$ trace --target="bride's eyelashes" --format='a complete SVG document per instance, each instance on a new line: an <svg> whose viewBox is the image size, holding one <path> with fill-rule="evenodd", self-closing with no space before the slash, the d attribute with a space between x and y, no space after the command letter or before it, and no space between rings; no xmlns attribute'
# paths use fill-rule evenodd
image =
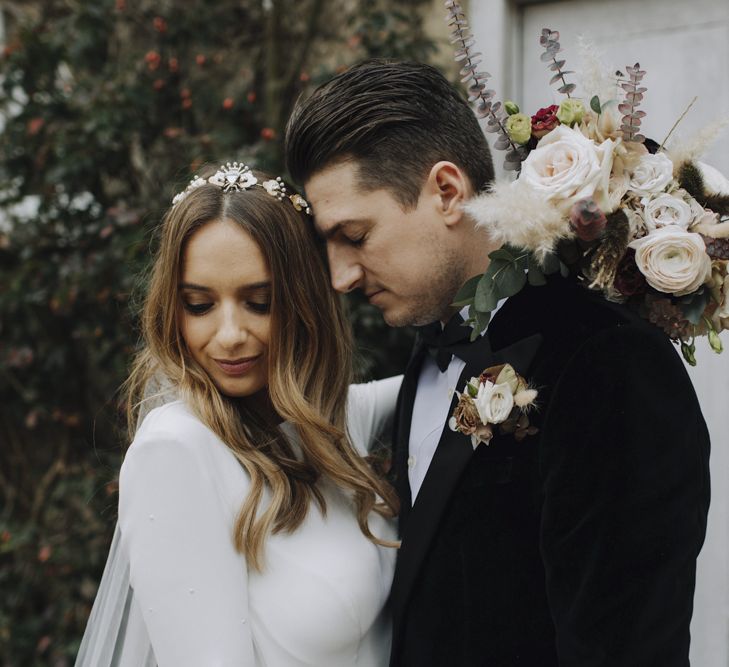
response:
<svg viewBox="0 0 729 667"><path fill-rule="evenodd" d="M183 306L186 311L193 315L202 315L206 313L212 307L212 303L195 303L195 304L183 301Z"/></svg>
<svg viewBox="0 0 729 667"><path fill-rule="evenodd" d="M208 312L213 307L214 303L191 303L183 301L183 306L187 312L193 315L202 315ZM259 302L249 301L245 304L248 309L257 314L268 314L270 311L270 302Z"/></svg>

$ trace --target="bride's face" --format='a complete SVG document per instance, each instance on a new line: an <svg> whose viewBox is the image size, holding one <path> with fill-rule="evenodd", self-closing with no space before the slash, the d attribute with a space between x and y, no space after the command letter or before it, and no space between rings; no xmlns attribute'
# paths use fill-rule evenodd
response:
<svg viewBox="0 0 729 667"><path fill-rule="evenodd" d="M254 239L237 224L229 220L208 223L194 233L187 243L182 260L181 280L179 291L181 303L180 316L181 333L193 358L209 375L221 393L233 397L251 396L268 385L267 356L270 328L271 275L265 259Z"/></svg>

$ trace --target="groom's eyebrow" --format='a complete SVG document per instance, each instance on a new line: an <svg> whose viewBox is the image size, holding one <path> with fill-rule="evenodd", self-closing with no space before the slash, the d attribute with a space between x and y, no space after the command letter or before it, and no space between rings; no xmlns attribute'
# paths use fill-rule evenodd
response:
<svg viewBox="0 0 729 667"><path fill-rule="evenodd" d="M336 223L329 228L324 230L317 228L320 236L325 240L329 240L335 236L341 231L347 227L359 223L367 223L371 220L368 218L354 218L345 220Z"/></svg>

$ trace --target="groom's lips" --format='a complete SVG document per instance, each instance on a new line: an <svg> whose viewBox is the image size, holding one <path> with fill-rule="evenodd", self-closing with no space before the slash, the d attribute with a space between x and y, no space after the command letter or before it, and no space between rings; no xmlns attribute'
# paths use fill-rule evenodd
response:
<svg viewBox="0 0 729 667"><path fill-rule="evenodd" d="M379 296L384 294L385 290L375 290L377 291L373 291L366 294L368 300L371 304L375 304L375 301Z"/></svg>

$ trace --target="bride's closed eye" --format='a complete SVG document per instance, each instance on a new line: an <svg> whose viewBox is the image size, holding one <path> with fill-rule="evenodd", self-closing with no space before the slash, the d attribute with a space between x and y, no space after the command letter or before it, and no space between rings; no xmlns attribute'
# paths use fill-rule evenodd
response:
<svg viewBox="0 0 729 667"><path fill-rule="evenodd" d="M209 311L212 306L212 303L190 303L183 300L183 306L190 314L195 315L200 315L204 314Z"/></svg>

